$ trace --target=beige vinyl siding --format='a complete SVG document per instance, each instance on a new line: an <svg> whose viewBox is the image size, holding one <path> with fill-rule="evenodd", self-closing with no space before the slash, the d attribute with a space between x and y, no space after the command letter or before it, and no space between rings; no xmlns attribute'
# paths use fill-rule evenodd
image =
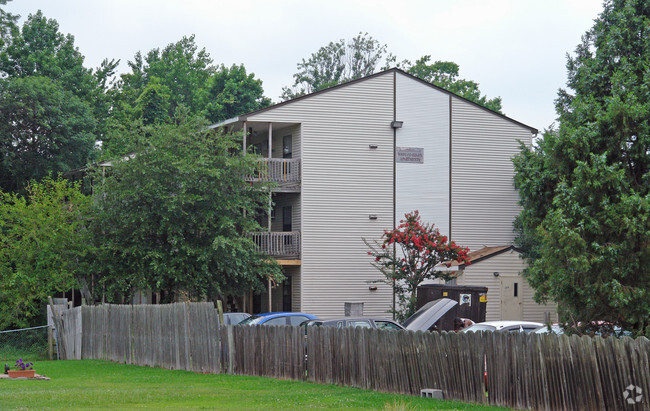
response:
<svg viewBox="0 0 650 411"><path fill-rule="evenodd" d="M514 237L512 224L514 219L519 213L518 196L513 184L514 170L511 158L519 152L519 140L530 145L532 137L530 130L526 128L467 102L455 97L452 100L452 202L451 209L452 220L451 237L458 244L470 247L472 251L488 246L512 244Z"/></svg>
<svg viewBox="0 0 650 411"><path fill-rule="evenodd" d="M524 299L523 304L523 317L525 320L545 323L546 319L546 313L550 313L550 321L554 322L558 321L557 304L553 302L548 302L545 304L539 304L534 301L534 296L535 290L524 280L522 283L522 295Z"/></svg>
<svg viewBox="0 0 650 411"><path fill-rule="evenodd" d="M486 313L486 321L492 321L501 320L501 278L516 277L520 285L521 305L521 320L540 322L544 322L544 312L553 312L552 318L557 318L555 305L542 305L535 303L532 297L533 291L521 274L526 267L526 263L520 256L519 252L512 250L496 255L466 267L456 281L458 285L481 286L488 287ZM499 276L495 277L493 272L498 272Z"/></svg>
<svg viewBox="0 0 650 411"><path fill-rule="evenodd" d="M248 121L280 121L290 123L301 123L302 195L302 220L301 310L323 318L343 316L345 302L364 302L365 315L386 315L391 306L392 291L388 285L378 284L378 291L369 291L370 281L380 279L380 273L372 267L363 238L373 239L381 236L384 229L392 228L392 162L393 156L391 123L393 115L393 72L360 81L286 104L248 117ZM377 214L378 220L369 220L369 214ZM378 145L379 149L369 150L370 144Z"/></svg>
<svg viewBox="0 0 650 411"><path fill-rule="evenodd" d="M405 213L418 210L424 222L433 223L443 233L448 235L449 229L449 95L398 72L396 87L396 119L404 122L403 127L396 131L396 147L415 147L424 149L424 164L414 164L396 163L396 220L402 219Z"/></svg>

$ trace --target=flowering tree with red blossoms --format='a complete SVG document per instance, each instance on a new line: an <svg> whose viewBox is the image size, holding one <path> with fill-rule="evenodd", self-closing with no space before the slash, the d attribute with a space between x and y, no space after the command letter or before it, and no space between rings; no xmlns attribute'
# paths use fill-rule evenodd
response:
<svg viewBox="0 0 650 411"><path fill-rule="evenodd" d="M364 239L369 248L368 255L375 257L372 265L382 272L386 278L380 281L394 286L399 305L395 312L399 321L403 321L415 312L417 286L427 279L437 279L449 280L454 276L449 272L440 270L439 264L444 263L448 268L454 260L460 264L469 265L468 248L459 246L440 233L434 224L422 223L419 211L408 213L395 230L385 230L381 241L375 241L373 245Z"/></svg>

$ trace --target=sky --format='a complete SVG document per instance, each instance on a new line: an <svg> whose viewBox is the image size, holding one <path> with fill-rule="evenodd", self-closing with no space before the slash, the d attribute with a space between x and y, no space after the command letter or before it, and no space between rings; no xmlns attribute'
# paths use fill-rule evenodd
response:
<svg viewBox="0 0 650 411"><path fill-rule="evenodd" d="M87 67L96 69L104 58L121 59L120 72L128 71L127 63L139 51L145 53L154 48L162 48L192 34L196 35L196 44L207 51L216 64L244 64L247 70L263 81L265 95L278 103L282 87L292 85L297 63L330 42L355 37L359 32L367 33L383 44L400 60L414 60L429 54L432 60L452 61L460 65L460 77L478 82L482 92L490 98L501 96L506 116L543 131L556 121L554 102L558 90L566 85L566 55L573 52L602 9L602 0L400 0L326 0L236 0L12 0L5 7L6 11L21 15L21 22L40 9L46 17L56 19L62 33L73 35Z"/></svg>

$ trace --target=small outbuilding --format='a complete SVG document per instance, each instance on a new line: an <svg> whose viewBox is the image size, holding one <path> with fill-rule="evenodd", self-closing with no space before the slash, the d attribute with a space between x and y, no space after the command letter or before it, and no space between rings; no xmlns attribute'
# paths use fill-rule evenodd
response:
<svg viewBox="0 0 650 411"><path fill-rule="evenodd" d="M507 320L518 320L540 322L544 323L557 321L557 308L554 303L544 304L539 304L534 301L534 290L528 283L522 274L527 265L521 254L521 251L511 244L507 246L485 247L468 254L471 264L467 265L455 263L449 268L457 269L456 284L458 285L487 287L486 321Z"/></svg>

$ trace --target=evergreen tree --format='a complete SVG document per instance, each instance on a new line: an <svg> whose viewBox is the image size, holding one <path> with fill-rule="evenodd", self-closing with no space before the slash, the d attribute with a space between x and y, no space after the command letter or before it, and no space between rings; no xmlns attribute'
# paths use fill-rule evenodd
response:
<svg viewBox="0 0 650 411"><path fill-rule="evenodd" d="M650 75L650 3L642 0L608 0L594 25L584 36L573 57L568 58L568 90L560 90L556 104L560 128L547 131L534 149L526 149L515 159L516 181L523 209L515 225L518 234L517 241L531 265L524 273L536 291L536 299L557 301L564 321L586 325L601 321L619 325L640 334L650 334L650 141L650 94L648 90Z"/></svg>

